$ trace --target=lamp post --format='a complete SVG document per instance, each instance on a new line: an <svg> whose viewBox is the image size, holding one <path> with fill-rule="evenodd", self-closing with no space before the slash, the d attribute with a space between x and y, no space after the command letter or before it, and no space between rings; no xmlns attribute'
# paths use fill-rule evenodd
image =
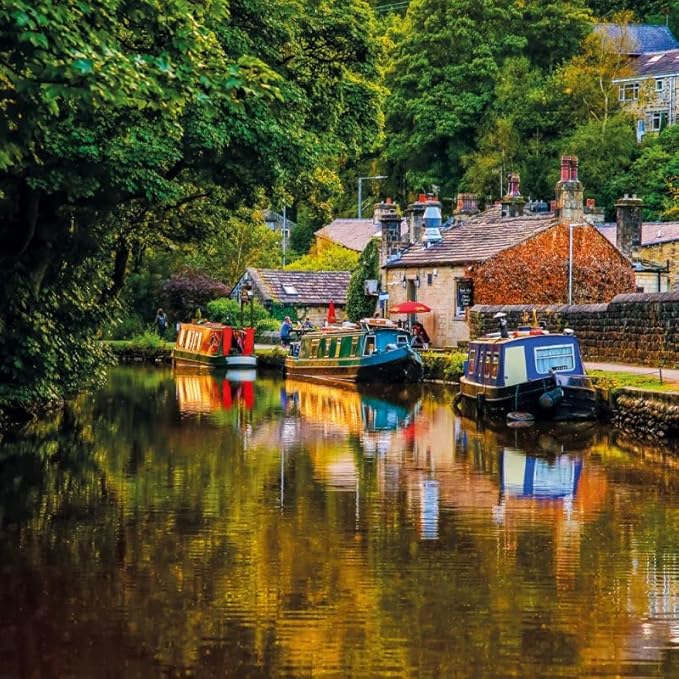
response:
<svg viewBox="0 0 679 679"><path fill-rule="evenodd" d="M576 224L570 223L569 226L569 248L568 271L568 305L572 304L573 273L573 230Z"/></svg>
<svg viewBox="0 0 679 679"><path fill-rule="evenodd" d="M359 177L358 180L358 218L361 219L362 217L362 180L379 180L387 178L387 176L381 175L377 176Z"/></svg>

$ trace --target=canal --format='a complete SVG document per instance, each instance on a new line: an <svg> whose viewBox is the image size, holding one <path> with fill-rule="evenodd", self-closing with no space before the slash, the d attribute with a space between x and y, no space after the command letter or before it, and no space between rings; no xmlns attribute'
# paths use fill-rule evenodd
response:
<svg viewBox="0 0 679 679"><path fill-rule="evenodd" d="M625 442L600 425L543 426L527 429L483 428L454 414L451 392L426 386L362 393L259 375L256 381L232 381L207 375L174 375L165 369L117 368L101 391L81 398L60 415L3 440L0 449L0 671L2 677L598 677L679 677L679 459L652 447Z"/></svg>

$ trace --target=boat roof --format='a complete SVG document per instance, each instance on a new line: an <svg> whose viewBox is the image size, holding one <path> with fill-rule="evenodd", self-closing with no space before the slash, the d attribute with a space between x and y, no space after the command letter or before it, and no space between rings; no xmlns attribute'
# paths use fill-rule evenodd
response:
<svg viewBox="0 0 679 679"><path fill-rule="evenodd" d="M524 330L509 331L508 337L502 337L499 332L490 333L470 341L470 345L475 344L504 344L521 341L542 341L546 338L553 338L562 341L565 339L575 339L574 333L564 333L536 332L534 328L532 332Z"/></svg>

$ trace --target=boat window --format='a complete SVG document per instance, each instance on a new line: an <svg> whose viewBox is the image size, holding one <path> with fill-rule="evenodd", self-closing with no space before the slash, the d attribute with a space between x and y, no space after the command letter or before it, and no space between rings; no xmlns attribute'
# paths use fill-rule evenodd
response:
<svg viewBox="0 0 679 679"><path fill-rule="evenodd" d="M476 349L472 348L469 352L468 361L468 373L473 374L475 369Z"/></svg>
<svg viewBox="0 0 679 679"><path fill-rule="evenodd" d="M348 336L342 338L341 343L341 355L345 357L351 355L352 351L352 337Z"/></svg>
<svg viewBox="0 0 679 679"><path fill-rule="evenodd" d="M336 342L336 345L334 353L334 357L337 358L340 356L342 347L343 340L339 337Z"/></svg>
<svg viewBox="0 0 679 679"><path fill-rule="evenodd" d="M314 358L318 355L319 339L316 339L312 340L311 345L309 351L309 356L313 358Z"/></svg>
<svg viewBox="0 0 679 679"><path fill-rule="evenodd" d="M537 347L534 349L536 370L540 374L546 374L552 371L569 371L575 369L575 358L574 345L553 345L551 346Z"/></svg>
<svg viewBox="0 0 679 679"><path fill-rule="evenodd" d="M492 352L486 352L484 358L484 378L491 378L492 364Z"/></svg>
<svg viewBox="0 0 679 679"><path fill-rule="evenodd" d="M401 335L397 336L397 346L404 346L408 345L409 341L407 336L405 335Z"/></svg>
<svg viewBox="0 0 679 679"><path fill-rule="evenodd" d="M491 355L492 359L491 374L491 379L496 380L497 378L499 362L499 353L494 351Z"/></svg>
<svg viewBox="0 0 679 679"><path fill-rule="evenodd" d="M356 335L355 337L352 337L351 354L351 356L356 356L357 354L357 350L359 339Z"/></svg>
<svg viewBox="0 0 679 679"><path fill-rule="evenodd" d="M366 336L364 350L364 355L371 355L375 350L375 335Z"/></svg>

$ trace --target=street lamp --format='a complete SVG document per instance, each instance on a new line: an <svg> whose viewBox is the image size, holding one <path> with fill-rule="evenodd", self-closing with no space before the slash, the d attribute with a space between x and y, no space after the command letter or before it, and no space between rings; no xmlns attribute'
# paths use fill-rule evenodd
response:
<svg viewBox="0 0 679 679"><path fill-rule="evenodd" d="M569 223L569 246L568 269L568 305L572 305L573 279L573 230L578 224Z"/></svg>
<svg viewBox="0 0 679 679"><path fill-rule="evenodd" d="M376 176L360 177L358 179L358 218L361 219L362 217L362 180L377 180L386 179L388 176L380 175Z"/></svg>

